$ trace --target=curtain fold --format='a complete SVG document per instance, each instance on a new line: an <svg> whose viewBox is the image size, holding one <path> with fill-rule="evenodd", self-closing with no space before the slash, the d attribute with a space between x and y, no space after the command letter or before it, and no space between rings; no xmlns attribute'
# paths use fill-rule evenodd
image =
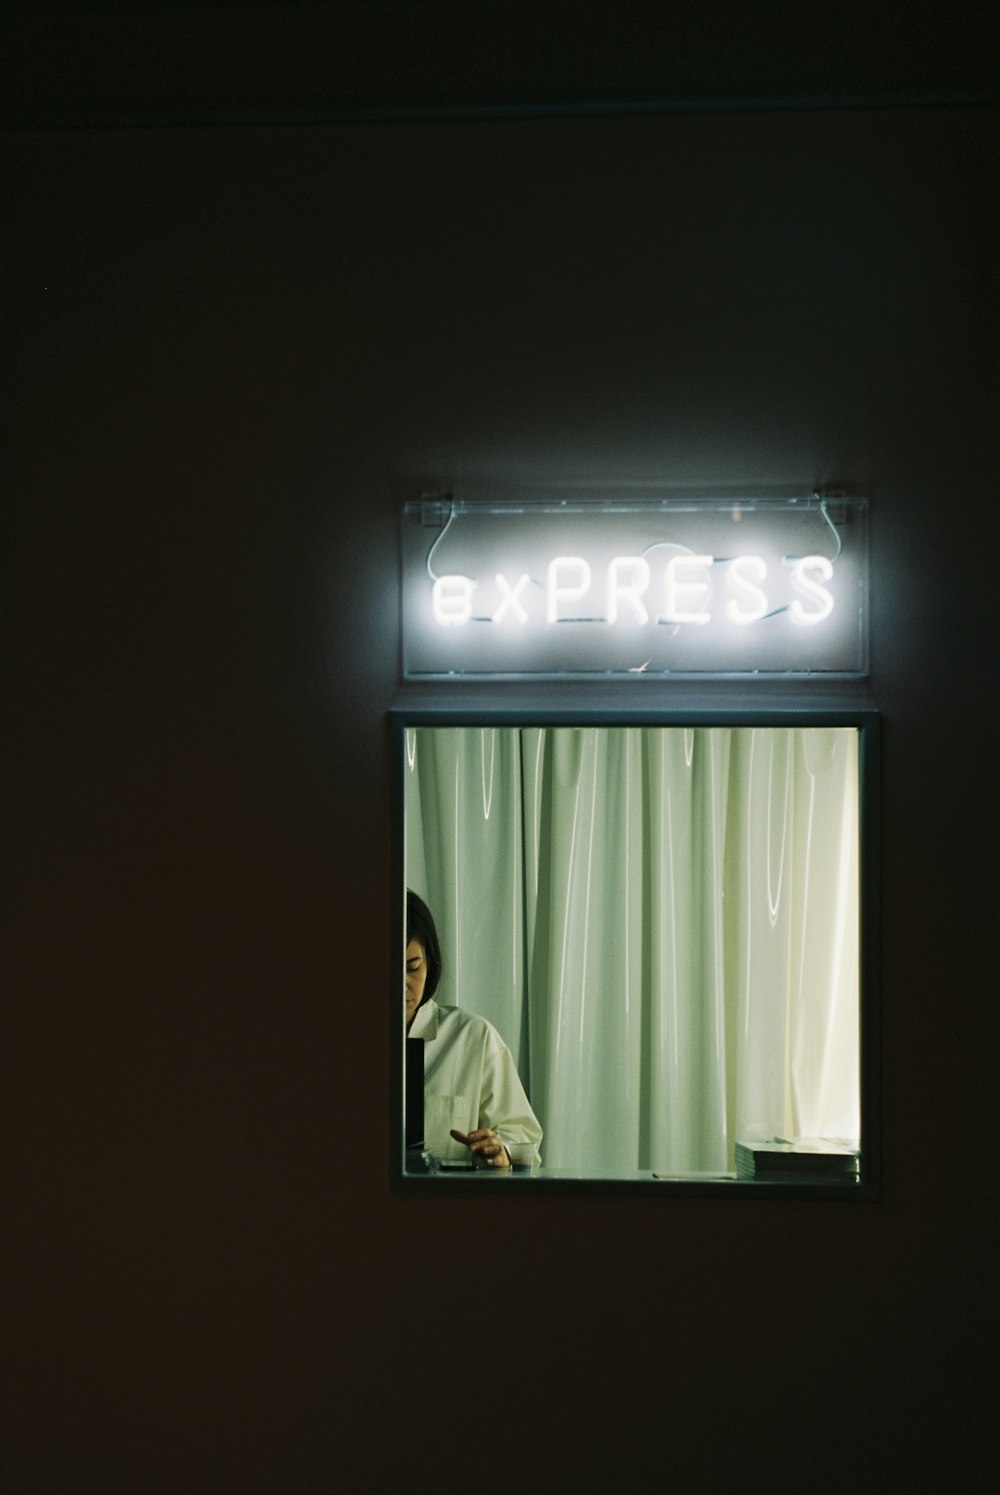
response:
<svg viewBox="0 0 1000 1495"><path fill-rule="evenodd" d="M544 1154L549 1166L585 1171L711 1172L732 1170L735 1139L792 1136L858 1137L858 734L851 728L411 728L407 730L406 877L435 913L445 957L440 1000L477 1011L495 1024L511 1048L545 1133Z"/></svg>

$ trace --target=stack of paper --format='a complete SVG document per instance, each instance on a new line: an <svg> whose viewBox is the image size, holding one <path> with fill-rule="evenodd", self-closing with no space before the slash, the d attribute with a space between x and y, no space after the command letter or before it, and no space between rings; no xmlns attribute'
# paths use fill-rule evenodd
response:
<svg viewBox="0 0 1000 1495"><path fill-rule="evenodd" d="M792 1182L857 1182L860 1154L858 1148L848 1143L823 1139L794 1139L775 1138L766 1141L736 1142L735 1159L738 1179Z"/></svg>

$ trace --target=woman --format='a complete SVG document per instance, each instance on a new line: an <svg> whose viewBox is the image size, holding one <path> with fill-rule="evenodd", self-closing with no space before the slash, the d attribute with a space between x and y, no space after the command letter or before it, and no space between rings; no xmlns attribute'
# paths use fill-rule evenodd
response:
<svg viewBox="0 0 1000 1495"><path fill-rule="evenodd" d="M460 1008L440 1005L434 1001L443 965L435 923L424 901L408 890L406 966L404 999L408 1040L424 1041L424 1141L426 1149L437 1158L462 1158L471 1153L477 1165L510 1168L509 1144L520 1143L539 1145L543 1133L522 1086L510 1051L490 1022Z"/></svg>

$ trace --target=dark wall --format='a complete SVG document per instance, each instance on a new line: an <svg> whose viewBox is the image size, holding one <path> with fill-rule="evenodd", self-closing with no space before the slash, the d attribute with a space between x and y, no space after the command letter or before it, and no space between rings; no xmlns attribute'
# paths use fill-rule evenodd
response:
<svg viewBox="0 0 1000 1495"><path fill-rule="evenodd" d="M986 1383L968 1376L990 1292L983 1205L993 1144L980 1097L991 1085L995 809L994 440L996 417L996 116L975 107L22 133L4 141L7 266L3 482L11 613L6 699L13 764L3 1073L8 1492L296 1492L469 1486L485 1491L660 1482L695 1491L874 1489L896 1477L918 1490L987 1488ZM398 505L426 478L477 474L792 486L844 480L872 497L872 675L821 694L884 712L884 1197L865 1206L625 1199L442 1200L391 1196L386 1185L389 841L386 711L398 698ZM796 700L791 689L648 685L650 704Z"/></svg>

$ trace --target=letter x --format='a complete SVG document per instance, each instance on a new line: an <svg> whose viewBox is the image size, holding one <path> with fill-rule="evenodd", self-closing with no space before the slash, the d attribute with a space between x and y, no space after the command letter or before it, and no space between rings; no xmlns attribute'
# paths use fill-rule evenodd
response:
<svg viewBox="0 0 1000 1495"><path fill-rule="evenodd" d="M492 616L492 622L499 622L507 611L511 610L517 621L523 624L529 622L529 616L519 599L521 593L530 580L528 573L522 574L512 589L503 573L497 573L496 582L501 594L502 600Z"/></svg>

